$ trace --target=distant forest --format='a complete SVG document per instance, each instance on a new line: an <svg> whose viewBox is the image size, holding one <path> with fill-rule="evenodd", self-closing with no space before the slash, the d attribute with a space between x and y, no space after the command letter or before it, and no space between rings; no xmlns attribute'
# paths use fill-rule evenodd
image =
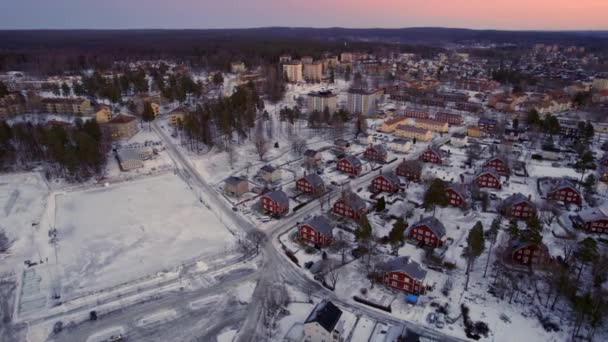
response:
<svg viewBox="0 0 608 342"><path fill-rule="evenodd" d="M585 46L592 50L608 48L608 34L604 32L543 32L521 31L485 31L461 29L421 28L400 29L286 28L274 28L205 30L64 30L0 31L0 71L21 70L41 74L50 74L86 68L108 68L115 60L128 61L147 59L178 59L188 62L195 67L222 70L228 70L230 61L241 59L255 65L274 63L280 54L289 53L296 56L309 55L319 59L324 52L359 51L377 52L390 51L413 52L428 56L442 50L442 47L479 42L504 44L509 43L524 45L543 43Z"/></svg>

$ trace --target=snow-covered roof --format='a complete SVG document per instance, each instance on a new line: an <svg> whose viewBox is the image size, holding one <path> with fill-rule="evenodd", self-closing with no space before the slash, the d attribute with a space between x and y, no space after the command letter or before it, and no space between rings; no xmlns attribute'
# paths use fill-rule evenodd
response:
<svg viewBox="0 0 608 342"><path fill-rule="evenodd" d="M407 256L403 256L401 257L395 258L385 263L386 271L391 272L401 272L406 274L411 277L416 279L423 280L426 276L427 272L416 262L412 260Z"/></svg>
<svg viewBox="0 0 608 342"><path fill-rule="evenodd" d="M327 236L332 236L333 234L333 227L330 220L325 216L323 215L318 215L302 223L308 225L315 229L315 231L319 232Z"/></svg>
<svg viewBox="0 0 608 342"><path fill-rule="evenodd" d="M416 227L418 227L424 225L430 228L437 237L439 238L443 237L446 233L445 226L436 218L431 216L431 217L422 218L421 220L411 226L408 230L408 231Z"/></svg>
<svg viewBox="0 0 608 342"><path fill-rule="evenodd" d="M347 192L343 194L342 198L345 204L347 205L352 209L358 211L367 208L367 206L364 200L355 193L353 192Z"/></svg>
<svg viewBox="0 0 608 342"><path fill-rule="evenodd" d="M535 207L535 204L526 196L521 193L515 193L505 199L500 205L501 209L509 208L515 205L523 202L526 203L532 207Z"/></svg>
<svg viewBox="0 0 608 342"><path fill-rule="evenodd" d="M324 185L323 180L320 176L315 173L312 173L305 176L304 179L315 188Z"/></svg>
<svg viewBox="0 0 608 342"><path fill-rule="evenodd" d="M602 209L598 208L589 208L579 212L577 216L575 218L583 222L583 223L587 223L596 221L601 220L608 220L608 216Z"/></svg>
<svg viewBox="0 0 608 342"><path fill-rule="evenodd" d="M362 164L360 160L357 157L353 156L347 156L344 158L343 159L347 161L351 166L356 168L361 166Z"/></svg>
<svg viewBox="0 0 608 342"><path fill-rule="evenodd" d="M281 190L276 190L271 192L270 192L265 195L275 202L279 204L283 207L288 207L289 205L289 199L286 193Z"/></svg>
<svg viewBox="0 0 608 342"><path fill-rule="evenodd" d="M269 164L265 164L260 170L268 173L272 173L276 171L277 169L273 166Z"/></svg>

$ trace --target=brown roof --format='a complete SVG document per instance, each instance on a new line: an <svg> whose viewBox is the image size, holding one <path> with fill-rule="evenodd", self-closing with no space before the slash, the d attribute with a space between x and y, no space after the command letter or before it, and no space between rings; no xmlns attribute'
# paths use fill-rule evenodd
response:
<svg viewBox="0 0 608 342"><path fill-rule="evenodd" d="M109 121L109 123L128 123L133 121L137 119L136 118L132 116L121 114L119 115L118 115Z"/></svg>

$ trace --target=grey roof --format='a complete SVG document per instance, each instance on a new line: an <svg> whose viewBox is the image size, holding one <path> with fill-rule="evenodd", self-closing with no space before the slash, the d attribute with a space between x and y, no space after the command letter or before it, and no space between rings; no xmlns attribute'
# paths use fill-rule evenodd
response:
<svg viewBox="0 0 608 342"><path fill-rule="evenodd" d="M461 183L452 183L447 185L446 190L451 189L457 193L464 199L466 200L469 196L469 192L465 185Z"/></svg>
<svg viewBox="0 0 608 342"><path fill-rule="evenodd" d="M485 163L483 164L486 164L496 159L502 161L505 166L508 167L507 159L502 156L498 155L496 155L487 159Z"/></svg>
<svg viewBox="0 0 608 342"><path fill-rule="evenodd" d="M401 257L395 258L385 263L384 267L385 267L388 272L402 272L415 279L422 280L424 279L427 273L418 263L412 260L407 256L403 256Z"/></svg>
<svg viewBox="0 0 608 342"><path fill-rule="evenodd" d="M580 211L576 217L581 221L585 223L591 222L599 220L608 220L608 215L602 210L598 208L588 208L588 209Z"/></svg>
<svg viewBox="0 0 608 342"><path fill-rule="evenodd" d="M408 230L408 231L416 227L420 226L425 225L430 228L435 235L439 238L443 237L445 235L446 231L444 225L436 218L431 216L431 217L422 218L421 220L411 226Z"/></svg>
<svg viewBox="0 0 608 342"><path fill-rule="evenodd" d="M312 149L307 149L304 153L304 155L308 157L312 157L317 156L315 155L320 152L317 151Z"/></svg>
<svg viewBox="0 0 608 342"><path fill-rule="evenodd" d="M347 192L343 194L342 198L344 201L344 203L354 210L358 211L367 208L367 206L364 200L359 197L356 193L352 192Z"/></svg>
<svg viewBox="0 0 608 342"><path fill-rule="evenodd" d="M398 167L401 168L406 168L406 170L416 171L421 172L423 168L423 163L416 159L412 159L414 160L405 160L401 163L400 163Z"/></svg>
<svg viewBox="0 0 608 342"><path fill-rule="evenodd" d="M400 180L398 176L393 172L387 172L385 173L380 173L377 177L381 176L385 178L386 180L394 186L394 185L398 185L400 184Z"/></svg>
<svg viewBox="0 0 608 342"><path fill-rule="evenodd" d="M141 156L138 149L132 148L123 148L119 150L118 149L117 156L118 158L120 163L130 160L142 160Z"/></svg>
<svg viewBox="0 0 608 342"><path fill-rule="evenodd" d="M441 158L443 158L444 154L443 150L435 146L431 146L427 148L428 149L424 151L431 151L435 153L436 154Z"/></svg>
<svg viewBox="0 0 608 342"><path fill-rule="evenodd" d="M356 168L361 166L362 164L360 160L356 157L351 155L352 156L347 156L344 158L351 166Z"/></svg>
<svg viewBox="0 0 608 342"><path fill-rule="evenodd" d="M562 189L568 187L580 194L578 190L576 188L574 184L570 181L565 179L561 179L550 191L550 193L561 190Z"/></svg>
<svg viewBox="0 0 608 342"><path fill-rule="evenodd" d="M278 203L283 207L289 207L289 199L286 193L281 190L276 190L266 194L267 197L271 198L274 202Z"/></svg>
<svg viewBox="0 0 608 342"><path fill-rule="evenodd" d="M235 176L231 176L225 179L225 181L226 184L236 185L240 183L240 182L247 181L246 179L239 177Z"/></svg>
<svg viewBox="0 0 608 342"><path fill-rule="evenodd" d="M260 169L265 172L272 173L276 171L276 168L273 166L269 164L266 164Z"/></svg>
<svg viewBox="0 0 608 342"><path fill-rule="evenodd" d="M467 137L467 135L462 133L453 133L451 137L459 139L463 139Z"/></svg>
<svg viewBox="0 0 608 342"><path fill-rule="evenodd" d="M484 168L476 174L476 178L482 175L483 174L488 173L495 177L495 178L499 180L501 179L500 177L493 168Z"/></svg>
<svg viewBox="0 0 608 342"><path fill-rule="evenodd" d="M308 225L314 228L315 230L316 231L328 236L332 236L333 234L333 227L330 220L325 216L323 215L318 215L302 223Z"/></svg>
<svg viewBox="0 0 608 342"><path fill-rule="evenodd" d="M369 147L377 152L375 153L383 154L387 154L387 152L384 146L380 144L377 144Z"/></svg>
<svg viewBox="0 0 608 342"><path fill-rule="evenodd" d="M305 179L315 188L321 186L323 186L324 183L322 179L319 175L315 173L312 173L307 175L303 178Z"/></svg>
<svg viewBox="0 0 608 342"><path fill-rule="evenodd" d="M515 193L510 196L504 200L503 201L500 206L501 209L509 208L519 203L524 202L535 208L535 204L526 196L521 193Z"/></svg>
<svg viewBox="0 0 608 342"><path fill-rule="evenodd" d="M315 322L322 326L326 331L331 333L334 329L340 319L342 314L342 310L337 307L330 301L322 301L321 303L317 304L304 323L310 323Z"/></svg>

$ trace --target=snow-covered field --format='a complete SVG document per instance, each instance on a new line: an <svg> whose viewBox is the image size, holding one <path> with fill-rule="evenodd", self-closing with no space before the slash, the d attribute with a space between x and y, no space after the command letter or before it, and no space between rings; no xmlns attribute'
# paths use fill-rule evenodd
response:
<svg viewBox="0 0 608 342"><path fill-rule="evenodd" d="M173 267L196 258L209 259L228 250L234 242L233 238L214 214L201 204L183 181L172 173L166 175L111 185L107 187L57 195L56 221L59 237L57 254L63 295L70 296L80 292L88 292L125 282Z"/></svg>

